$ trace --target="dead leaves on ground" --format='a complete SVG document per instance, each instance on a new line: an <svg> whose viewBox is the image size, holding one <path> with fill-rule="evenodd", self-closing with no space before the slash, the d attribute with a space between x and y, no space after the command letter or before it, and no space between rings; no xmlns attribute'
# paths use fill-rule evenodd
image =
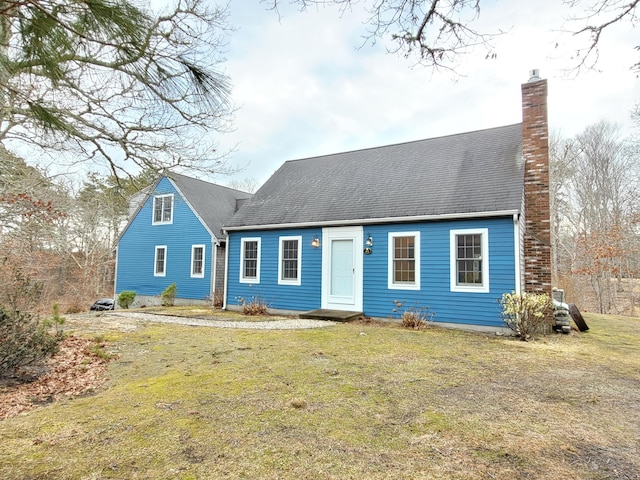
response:
<svg viewBox="0 0 640 480"><path fill-rule="evenodd" d="M110 356L104 353L105 342L95 339L86 339L69 336L60 343L58 352L46 362L45 373L33 381L11 385L0 382L0 420L28 411L50 402L66 397L86 394L98 388L105 382L107 366Z"/></svg>

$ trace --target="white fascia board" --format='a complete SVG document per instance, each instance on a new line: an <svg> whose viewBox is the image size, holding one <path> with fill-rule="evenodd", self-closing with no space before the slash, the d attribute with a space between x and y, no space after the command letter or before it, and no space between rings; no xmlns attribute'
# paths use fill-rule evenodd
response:
<svg viewBox="0 0 640 480"><path fill-rule="evenodd" d="M503 211L477 212L445 214L398 217L392 217L361 219L356 219L336 221L308 222L281 224L254 225L231 227L228 226L223 228L223 232L255 230L268 230L288 228L307 228L323 226L371 225L374 224L397 223L413 223L425 221L448 220L461 219L503 217L517 215L521 212L514 210L504 210Z"/></svg>

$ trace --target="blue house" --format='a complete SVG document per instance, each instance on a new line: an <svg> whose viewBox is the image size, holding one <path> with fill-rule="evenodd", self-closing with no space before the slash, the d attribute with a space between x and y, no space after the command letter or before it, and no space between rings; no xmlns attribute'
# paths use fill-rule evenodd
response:
<svg viewBox="0 0 640 480"><path fill-rule="evenodd" d="M533 72L530 81L522 85L523 123L442 137L286 162L223 226L228 236L225 308L259 299L275 311L306 312L321 309L388 318L399 301L406 306L428 307L439 323L503 327L498 300L505 292L539 291L551 293L548 149L548 131L546 111L547 84Z"/></svg>
<svg viewBox="0 0 640 480"><path fill-rule="evenodd" d="M226 237L222 233L221 228L235 212L239 203L251 196L246 193L174 173L170 173L160 179L148 190L117 242L115 294L127 290L136 291L135 305L152 305L160 303L160 295L171 283L176 283L177 289L176 303L222 302L224 282Z"/></svg>

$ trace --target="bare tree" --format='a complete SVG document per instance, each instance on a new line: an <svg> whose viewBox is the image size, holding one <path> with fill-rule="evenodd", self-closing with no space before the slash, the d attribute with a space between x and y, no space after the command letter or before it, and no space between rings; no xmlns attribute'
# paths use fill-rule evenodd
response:
<svg viewBox="0 0 640 480"><path fill-rule="evenodd" d="M242 180L234 180L230 181L228 185L230 188L249 193L254 193L258 189L259 185L257 179L247 177Z"/></svg>
<svg viewBox="0 0 640 480"><path fill-rule="evenodd" d="M14 149L26 144L59 158L66 152L73 161L84 161L118 176L137 170L136 166L158 170L178 165L211 171L223 166L207 133L226 129L230 112L228 79L218 70L226 25L226 12L219 8L211 9L204 0L178 0L174 8L163 13L140 9L128 0L0 0L0 143Z"/></svg>
<svg viewBox="0 0 640 480"><path fill-rule="evenodd" d="M65 195L60 195L55 185L44 174L36 168L28 166L23 159L12 154L6 150L0 144L0 239L4 236L21 236L21 242L31 249L41 248L41 232L50 229L54 219L65 214L59 207L58 202Z"/></svg>
<svg viewBox="0 0 640 480"><path fill-rule="evenodd" d="M622 285L622 279L635 276L630 260L633 253L630 249L638 235L633 221L637 215L638 175L635 156L628 150L615 125L607 122L601 122L587 128L575 138L581 152L574 163L575 167L571 177L572 200L576 240L576 263L574 271L588 276L595 295L598 310L603 313L615 310L617 306L617 294Z"/></svg>
<svg viewBox="0 0 640 480"><path fill-rule="evenodd" d="M553 131L549 139L550 175L550 199L552 254L552 281L554 285L561 285L566 289L571 287L567 278L572 268L572 261L574 249L574 240L573 233L575 229L573 222L570 182L575 169L575 165L579 152L577 144L573 139L564 139L559 132Z"/></svg>
<svg viewBox="0 0 640 480"><path fill-rule="evenodd" d="M496 57L491 41L501 32L499 25L494 32L481 31L474 26L481 13L481 0L290 0L302 9L320 5L333 5L345 11L357 3L365 5L367 17L364 21L368 26L366 39L372 43L382 39L390 40L397 46L394 50L430 68L453 68L461 55L469 52L480 45L486 58ZM563 0L563 4L567 6L572 15L565 23L566 33L573 36L587 36L586 45L577 52L577 67L595 67L599 57L598 47L604 33L617 23L628 22L633 28L638 20L636 9L640 0ZM261 0L275 11L281 0ZM633 62L633 69L640 69L640 62ZM558 19L560 25L565 19Z"/></svg>
<svg viewBox="0 0 640 480"><path fill-rule="evenodd" d="M10 300L14 307L18 302L31 302L28 306L46 310L55 302L60 304L64 310L86 308L90 298L112 294L114 266L113 249L118 233L128 217L127 195L147 182L148 172L142 172L134 181L90 175L78 192L69 180L61 177L54 181L36 168L28 166L24 160L6 151L0 145L0 261L3 265L1 279L6 288L0 299L0 303ZM24 286L39 285L37 295L27 295L31 290Z"/></svg>

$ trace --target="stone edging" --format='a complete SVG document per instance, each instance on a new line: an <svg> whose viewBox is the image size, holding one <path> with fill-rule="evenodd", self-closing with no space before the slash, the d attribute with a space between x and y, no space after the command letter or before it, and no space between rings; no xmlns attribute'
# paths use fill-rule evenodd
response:
<svg viewBox="0 0 640 480"><path fill-rule="evenodd" d="M192 326L201 326L221 328L249 329L262 330L283 330L302 329L321 328L336 325L336 322L331 321L289 318L257 322L228 321L224 320L210 320L187 317L183 317L163 315L158 315L149 313L133 312L121 313L117 311L107 313L110 316L116 316L143 321L162 323L169 323Z"/></svg>

